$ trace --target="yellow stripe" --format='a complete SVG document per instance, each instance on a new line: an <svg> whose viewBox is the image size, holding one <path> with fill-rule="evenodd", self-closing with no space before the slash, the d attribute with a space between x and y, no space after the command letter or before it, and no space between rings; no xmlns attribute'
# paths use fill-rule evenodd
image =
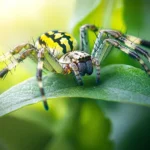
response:
<svg viewBox="0 0 150 150"><path fill-rule="evenodd" d="M64 36L60 33L55 33L55 39L57 39L62 37Z"/></svg>
<svg viewBox="0 0 150 150"><path fill-rule="evenodd" d="M49 31L48 33L49 35L53 35L55 33L53 31Z"/></svg>

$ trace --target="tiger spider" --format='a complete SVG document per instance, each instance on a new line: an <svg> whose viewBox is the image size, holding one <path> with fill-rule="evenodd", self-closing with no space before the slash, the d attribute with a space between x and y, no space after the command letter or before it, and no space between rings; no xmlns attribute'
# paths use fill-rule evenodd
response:
<svg viewBox="0 0 150 150"><path fill-rule="evenodd" d="M73 36L68 33L60 31L54 30L56 31L50 31L43 34L38 38L35 44L26 43L17 46L13 49L8 52L4 55L0 56L0 62L10 59L13 55L20 54L14 60L14 62L10 64L0 71L0 78L2 78L10 71L14 68L21 62L28 57L29 57L38 63L37 68L37 72L36 77L38 81L38 84L43 101L45 109L48 110L48 106L42 82L42 72L43 68L49 71L58 73L67 74L74 72L77 81L79 85L83 84L81 76L84 76L85 74L90 75L93 73L93 65L96 69L96 82L99 83L100 77L100 64L106 57L111 50L113 46L135 59L141 64L148 75L150 75L150 69L145 63L143 59L139 54L142 54L150 63L150 55L147 51L137 45L142 45L150 48L150 41L143 40L130 35L125 35L118 31L114 30L100 30L94 25L87 24L80 27L80 50L77 50L77 44L76 40ZM90 30L98 34L97 38L94 45L91 55L90 55L88 39L87 31Z"/></svg>

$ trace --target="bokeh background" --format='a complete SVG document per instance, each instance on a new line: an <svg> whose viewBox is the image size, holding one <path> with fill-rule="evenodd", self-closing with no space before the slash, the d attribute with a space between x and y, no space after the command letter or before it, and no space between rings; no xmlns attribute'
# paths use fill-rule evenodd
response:
<svg viewBox="0 0 150 150"><path fill-rule="evenodd" d="M0 150L18 150L22 149L35 150L90 150L150 150L150 109L147 107L130 104L125 104L108 102L85 99L56 99L49 102L51 107L50 112L45 112L40 103L25 107L0 118ZM54 29L58 29L70 32L79 40L79 28L82 24L89 23L95 24L102 28L110 28L120 30L145 39L150 39L150 2L147 0L91 0L64 0L60 1L56 0L0 0L0 53L2 54L19 44L25 42L32 42L32 39L36 40L41 33ZM0 93L28 78L35 75L36 65L30 60L28 59L20 64L12 74L9 74L5 80L0 80ZM116 63L123 64L121 63L132 65L136 67L140 67L137 63L127 56L119 51L114 49L108 57L103 63L103 66ZM94 36L90 33L91 40L90 42L92 47ZM6 64L0 64L1 69Z"/></svg>

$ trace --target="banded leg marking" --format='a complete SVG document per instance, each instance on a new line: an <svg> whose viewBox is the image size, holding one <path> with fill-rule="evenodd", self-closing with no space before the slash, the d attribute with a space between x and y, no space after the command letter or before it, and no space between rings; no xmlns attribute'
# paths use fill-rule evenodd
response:
<svg viewBox="0 0 150 150"><path fill-rule="evenodd" d="M41 49L38 53L38 61L37 72L36 77L38 82L39 90L40 88L40 93L41 93L44 106L45 110L48 110L49 109L46 96L45 97L45 92L43 87L42 78L43 63L44 61L44 49Z"/></svg>
<svg viewBox="0 0 150 150"><path fill-rule="evenodd" d="M101 51L100 50L102 50L102 46L104 46L102 45L103 44L103 40L105 40L105 38L107 37L107 32L106 32L107 30L101 30L99 32L96 40L94 44L94 45L91 56L92 56L93 59L94 57L98 57L96 56L97 55L97 53L101 53ZM104 36L104 35L106 35ZM105 36L106 36L106 37Z"/></svg>
<svg viewBox="0 0 150 150"><path fill-rule="evenodd" d="M150 47L150 41L146 41L139 38L137 38L133 36L127 35L123 35L121 32L113 30L103 30L103 32L104 32L116 39L120 40L119 41L124 43L125 45L138 53L139 53L146 57L150 63L150 53L147 52L147 51L140 47L135 44L137 44L145 46Z"/></svg>
<svg viewBox="0 0 150 150"><path fill-rule="evenodd" d="M108 39L104 40L104 43L107 42L112 45L114 46L123 52L127 54L138 61L144 69L147 74L150 75L150 70L146 64L145 64L143 60L137 53L133 51L133 52L128 48L124 46L123 46L117 41L113 39Z"/></svg>
<svg viewBox="0 0 150 150"><path fill-rule="evenodd" d="M1 56L0 57L0 62L2 62L8 59L14 55L19 53L24 47L26 50L34 48L35 49L36 49L33 45L28 43L25 43L17 46L13 49L9 51L5 54Z"/></svg>
<svg viewBox="0 0 150 150"><path fill-rule="evenodd" d="M135 44L136 42L137 44L136 39L134 43L134 41L132 42L126 38L122 36L123 37L119 37L118 40L124 43L124 44L130 48L131 48L136 51L136 52L141 54L147 58L150 63L150 53L147 52L147 51L140 47ZM139 44L140 44L140 43L139 42Z"/></svg>
<svg viewBox="0 0 150 150"><path fill-rule="evenodd" d="M75 63L71 63L70 66L70 67L73 71L75 75L77 81L79 85L83 85L82 79L80 75L79 70L76 64Z"/></svg>
<svg viewBox="0 0 150 150"><path fill-rule="evenodd" d="M81 51L86 51L84 52L90 53L89 47L88 34L88 30L90 30L94 32L94 33L98 31L98 29L95 25L87 24L82 26L81 25L80 32L80 47Z"/></svg>
<svg viewBox="0 0 150 150"><path fill-rule="evenodd" d="M92 61L92 62L96 68L96 83L99 84L100 80L100 64L97 58L93 58Z"/></svg>
<svg viewBox="0 0 150 150"><path fill-rule="evenodd" d="M150 41L146 40L144 40L140 38L130 35L126 35L126 38L130 41L132 41L136 44L144 46L150 48Z"/></svg>
<svg viewBox="0 0 150 150"><path fill-rule="evenodd" d="M21 55L12 62L14 63L12 63L2 70L0 72L0 78L2 78L6 76L8 72L12 70L14 68L21 62L29 56L35 49L29 49L25 51L19 54Z"/></svg>

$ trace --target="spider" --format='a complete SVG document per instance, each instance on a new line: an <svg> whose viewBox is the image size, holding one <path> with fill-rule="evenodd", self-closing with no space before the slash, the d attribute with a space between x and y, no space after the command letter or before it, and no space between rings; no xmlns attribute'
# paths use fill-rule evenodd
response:
<svg viewBox="0 0 150 150"><path fill-rule="evenodd" d="M150 69L145 63L143 59L142 54L150 63L150 53L149 53L141 47L139 45L150 47L150 41L143 40L139 38L129 35L122 34L121 32L114 30L101 30L94 25L90 24L86 24L80 27L80 48L81 49L77 50L77 44L76 40L73 36L66 32L56 30L47 32L41 35L34 44L27 43L21 44L16 47L0 57L0 63L10 59L15 55L16 57L13 62L8 65L0 71L0 78L5 77L7 73L17 66L18 64L28 57L34 60L37 64L37 71L36 76L45 109L48 110L48 106L47 101L44 90L42 80L42 70L45 69L49 71L64 74L68 74L73 72L79 85L83 85L81 76L84 76L85 74L90 75L93 73L93 66L96 70L96 83L99 83L100 77L100 64L106 57L113 47L115 47L133 58L139 62L142 66L147 74L150 75ZM91 54L90 54L88 38L88 30L93 31L97 36L93 49Z"/></svg>

